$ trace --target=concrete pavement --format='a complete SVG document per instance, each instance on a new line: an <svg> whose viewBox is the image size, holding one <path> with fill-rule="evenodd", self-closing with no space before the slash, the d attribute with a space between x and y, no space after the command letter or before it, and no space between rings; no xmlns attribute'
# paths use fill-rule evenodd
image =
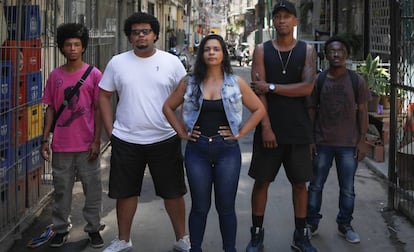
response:
<svg viewBox="0 0 414 252"><path fill-rule="evenodd" d="M319 234L312 239L312 243L321 251L410 251L414 246L414 227L408 221L392 212L384 211L386 204L386 187L382 180L362 162L356 176L356 206L353 223L355 230L361 234L361 243L354 245L347 242L337 234L335 220L338 203L338 188L335 169L332 169L325 187L322 211L324 217L320 224ZM133 251L162 252L172 251L172 244L175 237L161 199L155 197L150 174L146 174L137 212L134 221L132 231ZM290 246L293 228L293 213L291 199L291 188L282 169L275 182L270 187L267 210L265 218L265 246L264 251L291 251ZM86 233L83 232L84 221L81 212L83 204L83 196L81 186L77 181L73 193L73 203L72 216L73 226L70 239L62 248L49 248L46 244L34 250L24 246L32 236L38 236L51 221L51 207L49 204L31 226L15 244L10 251L22 252L27 251L77 251L90 252L103 250L89 247ZM238 229L237 244L238 251L244 251L249 238L249 228L251 224L250 195L253 181L247 174L251 154L252 134L239 141L243 152L243 162L237 198ZM102 221L107 225L102 234L106 247L117 234L115 202L107 197L110 148L102 154L103 200L103 210ZM209 215L208 223L204 243L204 251L209 252L221 251L221 240L216 212L213 205ZM189 211L191 201L188 194L185 196L187 211Z"/></svg>
<svg viewBox="0 0 414 252"><path fill-rule="evenodd" d="M338 204L338 187L335 168L332 169L325 187L322 210L323 218L320 224L319 234L312 239L312 243L319 251L328 252L332 251L339 252L410 251L414 250L414 226L405 218L392 211L386 211L387 199L387 189L386 184L380 176L367 167L366 162L361 162L357 172L355 185L356 199L353 226L361 235L361 244L350 244L337 234L335 220ZM174 239L173 231L161 199L155 196L151 178L148 172L145 177L137 212L133 224L132 233L133 251L152 252L171 252ZM292 251L290 247L294 224L290 185L282 168L276 180L270 187L265 218L265 242L264 252L285 251ZM16 252L35 251L74 251L91 252L100 251L104 249L94 249L88 246L87 234L83 232L84 221L82 216L83 196L81 184L77 182L73 191L73 202L72 215L73 227L68 241L62 248L49 248L47 244L35 249L26 248L26 244L32 237L40 235L51 222L51 205L49 204L15 243L10 251ZM250 197L253 181L247 174L251 156L252 138L252 133L240 140L243 157L243 161L237 198L238 231L237 238L237 251L244 251L250 237L249 229L251 225ZM107 197L108 184L110 147L102 154L103 202L102 220L107 226L102 232L106 247L117 234L117 229L115 201ZM203 247L205 252L216 252L221 251L221 238L219 230L217 214L213 204L209 216ZM187 212L187 217L191 204L189 193L185 196ZM240 68L235 68L236 73L247 76L247 70Z"/></svg>

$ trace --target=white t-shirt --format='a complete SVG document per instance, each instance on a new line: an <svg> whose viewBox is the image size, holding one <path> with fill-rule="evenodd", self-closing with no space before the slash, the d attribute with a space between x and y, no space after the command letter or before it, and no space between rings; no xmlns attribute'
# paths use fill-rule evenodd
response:
<svg viewBox="0 0 414 252"><path fill-rule="evenodd" d="M163 51L157 49L155 54L147 58L139 58L132 50L115 56L111 59L106 68L99 84L99 87L107 91L112 92L116 91L120 97L117 105L114 125L112 134L124 141L139 144L149 144L159 142L167 139L177 134L166 119L162 111L163 103L176 87L181 79L186 75L186 71L178 57Z"/></svg>

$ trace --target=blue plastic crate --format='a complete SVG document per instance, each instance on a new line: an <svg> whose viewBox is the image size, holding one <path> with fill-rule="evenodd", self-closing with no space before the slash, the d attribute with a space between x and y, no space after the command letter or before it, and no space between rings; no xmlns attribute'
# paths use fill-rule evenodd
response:
<svg viewBox="0 0 414 252"><path fill-rule="evenodd" d="M19 11L18 6L4 6L4 14L6 18L7 22L8 34L8 40L15 40L20 39L24 40L36 38L39 38L41 33L40 30L40 10L38 5L23 5L21 11L21 15L19 15ZM20 28L21 32L21 36L19 39L17 32ZM22 27L18 27L19 24Z"/></svg>
<svg viewBox="0 0 414 252"><path fill-rule="evenodd" d="M18 156L13 160L17 161L15 162L16 166L15 165L17 172L17 177L20 178L25 176L27 171L27 144L21 144L23 145L19 145L17 154Z"/></svg>
<svg viewBox="0 0 414 252"><path fill-rule="evenodd" d="M41 102L42 94L42 78L41 73L39 70L38 72L34 72L27 74L26 82L27 102L30 105L34 104L39 103Z"/></svg>
<svg viewBox="0 0 414 252"><path fill-rule="evenodd" d="M12 71L12 61L0 61L0 103L9 103L9 105L11 101L12 83L13 78Z"/></svg>
<svg viewBox="0 0 414 252"><path fill-rule="evenodd" d="M1 184L10 182L9 181L11 175L14 179L14 173L11 173L13 161L12 149L10 144L9 143L7 144L1 144L0 147L0 182Z"/></svg>
<svg viewBox="0 0 414 252"><path fill-rule="evenodd" d="M5 143L10 143L11 138L12 126L12 113L9 109L9 105L5 103L1 103L0 106L0 144Z"/></svg>
<svg viewBox="0 0 414 252"><path fill-rule="evenodd" d="M42 136L39 136L27 142L27 161L26 159L27 164L26 169L27 167L27 173L28 173L37 168L42 167L43 167L44 161L42 157L41 156L41 144Z"/></svg>

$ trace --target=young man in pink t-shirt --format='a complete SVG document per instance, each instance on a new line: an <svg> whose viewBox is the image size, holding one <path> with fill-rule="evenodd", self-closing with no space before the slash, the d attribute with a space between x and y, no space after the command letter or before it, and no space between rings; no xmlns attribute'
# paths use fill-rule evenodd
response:
<svg viewBox="0 0 414 252"><path fill-rule="evenodd" d="M70 218L73 185L76 177L80 179L84 188L85 202L83 210L83 215L87 223L83 230L88 233L90 240L90 245L95 248L103 247L104 242L99 232L103 227L100 216L102 188L101 183L101 173L99 163L101 124L100 114L97 103L99 90L98 86L102 73L94 67L81 86L67 102L66 106L56 121L51 144L51 149L53 153L53 159L50 158L49 139L54 118L62 103L66 99L89 66L83 61L82 56L87 47L89 37L87 28L80 24L68 23L57 27L57 43L61 53L66 57L66 63L52 71L48 77L42 102L47 105L41 152L43 158L47 161L52 161L54 192L54 202L52 216L55 235L49 245L53 247L61 247L67 240L72 226Z"/></svg>

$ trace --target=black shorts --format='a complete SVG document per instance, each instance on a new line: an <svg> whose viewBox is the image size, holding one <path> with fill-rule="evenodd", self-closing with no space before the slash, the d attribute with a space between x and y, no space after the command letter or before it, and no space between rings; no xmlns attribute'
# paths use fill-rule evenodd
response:
<svg viewBox="0 0 414 252"><path fill-rule="evenodd" d="M183 196L187 191L184 177L183 158L181 150L181 141L179 137L175 136L166 140L157 143L145 145L129 143L122 140L112 135L111 137L112 153L110 162L111 164L109 182L109 197L117 199L126 198L134 196L140 196L145 169L147 165L151 174L155 189L156 195L164 199L173 199Z"/></svg>
<svg viewBox="0 0 414 252"><path fill-rule="evenodd" d="M260 140L253 144L253 153L249 171L249 176L260 182L273 182L282 164L283 164L288 180L292 183L298 183L307 182L311 180L313 176L312 164L309 144L282 144L275 148L264 148Z"/></svg>

